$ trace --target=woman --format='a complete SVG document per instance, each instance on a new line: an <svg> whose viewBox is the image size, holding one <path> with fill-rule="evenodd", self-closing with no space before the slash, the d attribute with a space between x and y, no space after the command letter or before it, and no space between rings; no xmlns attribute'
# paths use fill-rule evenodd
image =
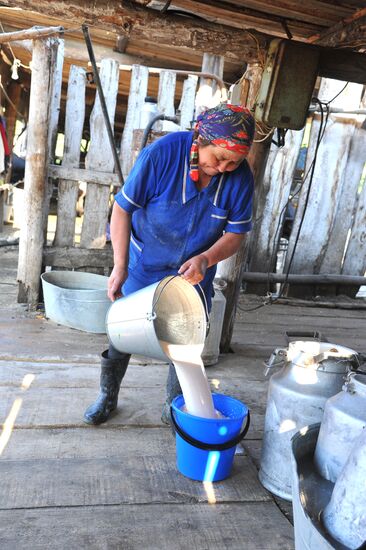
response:
<svg viewBox="0 0 366 550"><path fill-rule="evenodd" d="M213 282L218 262L231 256L239 250L245 235L252 227L251 219L253 188L253 177L246 160L254 135L254 120L248 109L227 104L221 104L199 115L194 132L177 132L164 136L141 152L122 190L116 195L111 220L111 237L114 253L114 266L108 282L108 296L113 301L122 295L127 295L160 280L166 276L178 273L192 285L200 284L204 291L210 311L213 292ZM96 402L85 411L84 420L90 424L99 424L106 421L116 407L120 385L127 368L130 356L119 352L111 346L102 355L100 392ZM170 364L167 387L167 406L180 390L174 367ZM166 421L166 407L162 419Z"/></svg>

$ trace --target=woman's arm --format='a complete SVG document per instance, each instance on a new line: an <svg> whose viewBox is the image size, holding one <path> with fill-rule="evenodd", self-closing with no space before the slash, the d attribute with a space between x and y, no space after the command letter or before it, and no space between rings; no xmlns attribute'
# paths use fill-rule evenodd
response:
<svg viewBox="0 0 366 550"><path fill-rule="evenodd" d="M114 266L108 281L108 296L112 302L117 298L121 296L120 290L121 286L127 278L128 274L129 247L131 228L131 214L126 211L115 202L113 208L110 225L111 239L114 255Z"/></svg>
<svg viewBox="0 0 366 550"><path fill-rule="evenodd" d="M217 263L230 257L238 251L245 238L245 234L239 234L227 232L206 251L187 260L180 268L178 272L185 279L192 284L197 284L202 281L208 268Z"/></svg>

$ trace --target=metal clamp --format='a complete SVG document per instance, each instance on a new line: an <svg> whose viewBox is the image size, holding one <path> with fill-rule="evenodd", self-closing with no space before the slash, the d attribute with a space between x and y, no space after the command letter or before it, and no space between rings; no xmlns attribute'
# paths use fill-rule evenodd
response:
<svg viewBox="0 0 366 550"><path fill-rule="evenodd" d="M267 376L270 370L277 367L281 367L285 364L287 357L287 349L281 348L276 348L272 353L268 361L264 361L263 363L266 368L263 376Z"/></svg>

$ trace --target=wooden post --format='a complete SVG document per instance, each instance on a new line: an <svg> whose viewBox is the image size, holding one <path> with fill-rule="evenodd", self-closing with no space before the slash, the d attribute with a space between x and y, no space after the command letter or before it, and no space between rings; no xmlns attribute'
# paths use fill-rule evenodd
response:
<svg viewBox="0 0 366 550"><path fill-rule="evenodd" d="M52 77L54 64L59 42L54 38L34 40L33 45L31 85L26 162L24 185L24 216L20 234L18 268L18 279L19 283L18 296L18 302L26 302L32 306L36 306L38 301L44 239L43 222L43 208L46 190L48 153L49 145L48 139L50 110L50 84Z"/></svg>
<svg viewBox="0 0 366 550"><path fill-rule="evenodd" d="M79 168L80 158L80 148L84 123L85 111L86 72L83 68L71 65L68 84L65 123L65 140L62 167L75 168ZM56 246L74 246L75 226L76 206L78 195L78 182L72 180L60 179L58 186L58 194L57 223L54 244Z"/></svg>
<svg viewBox="0 0 366 550"><path fill-rule="evenodd" d="M248 239L245 240L241 248L235 255L220 263L219 273L221 278L225 280L227 284L224 294L226 298L226 306L220 345L221 351L225 353L229 352L236 312L236 308L241 286L241 277L245 264L248 252ZM257 187L258 185L257 177L264 173L264 168L268 155L271 140L268 138L269 143L263 142L253 144L251 154L248 160L252 168ZM249 67L252 75L247 107L252 108L254 104L261 80L262 68L258 63L254 67Z"/></svg>

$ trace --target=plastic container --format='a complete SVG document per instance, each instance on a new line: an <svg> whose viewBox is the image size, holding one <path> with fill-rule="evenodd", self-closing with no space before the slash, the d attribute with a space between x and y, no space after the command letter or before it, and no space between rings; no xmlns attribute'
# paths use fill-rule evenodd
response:
<svg viewBox="0 0 366 550"><path fill-rule="evenodd" d="M107 289L108 277L91 273L72 271L49 271L41 275L42 284L46 317L57 323L86 332L97 333L106 333L105 322L106 315L111 303L107 295Z"/></svg>
<svg viewBox="0 0 366 550"><path fill-rule="evenodd" d="M202 359L205 366L210 366L215 364L218 362L220 353L220 343L224 319L226 304L226 299L217 283L214 283L215 294L212 300L212 306L209 318L210 320L210 328L208 336L207 336L202 354Z"/></svg>
<svg viewBox="0 0 366 550"><path fill-rule="evenodd" d="M215 409L221 413L224 418L208 419L192 415L182 410L185 404L183 395L178 396L173 400L171 413L174 427L176 431L176 451L178 471L192 480L215 482L229 477L232 468L236 445L243 439L249 429L250 419L250 414L247 406L234 398L220 394L212 394Z"/></svg>

